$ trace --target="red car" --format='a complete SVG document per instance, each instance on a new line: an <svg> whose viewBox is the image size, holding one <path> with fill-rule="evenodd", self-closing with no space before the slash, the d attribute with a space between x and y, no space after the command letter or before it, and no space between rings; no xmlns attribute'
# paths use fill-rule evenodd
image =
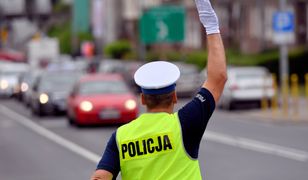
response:
<svg viewBox="0 0 308 180"><path fill-rule="evenodd" d="M70 124L81 125L111 124L123 124L129 122L137 117L138 113L138 106L136 98L134 94L129 90L124 81L121 75L115 74L93 74L91 75L87 75L80 79L78 83L76 84L67 101L68 105L68 109L67 114Z"/></svg>

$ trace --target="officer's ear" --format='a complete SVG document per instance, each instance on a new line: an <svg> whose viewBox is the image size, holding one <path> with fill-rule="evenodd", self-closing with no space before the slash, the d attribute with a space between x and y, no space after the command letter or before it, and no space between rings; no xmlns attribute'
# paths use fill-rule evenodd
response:
<svg viewBox="0 0 308 180"><path fill-rule="evenodd" d="M141 93L140 96L142 105L146 105L145 102L145 97L143 93Z"/></svg>
<svg viewBox="0 0 308 180"><path fill-rule="evenodd" d="M174 91L172 96L173 96L172 100L173 98L173 103L176 104L178 99L177 100L177 96L176 91Z"/></svg>

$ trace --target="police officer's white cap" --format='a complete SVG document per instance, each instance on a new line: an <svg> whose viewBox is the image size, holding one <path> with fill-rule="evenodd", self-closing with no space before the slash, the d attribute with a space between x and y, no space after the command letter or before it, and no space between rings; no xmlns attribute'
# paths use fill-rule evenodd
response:
<svg viewBox="0 0 308 180"><path fill-rule="evenodd" d="M169 87L175 85L176 81L178 80L180 76L180 72L179 68L175 65L171 63L164 61L157 61L155 62L151 62L144 65L139 68L136 72L134 76L134 79L137 85L139 85L142 89L151 90L157 90Z"/></svg>

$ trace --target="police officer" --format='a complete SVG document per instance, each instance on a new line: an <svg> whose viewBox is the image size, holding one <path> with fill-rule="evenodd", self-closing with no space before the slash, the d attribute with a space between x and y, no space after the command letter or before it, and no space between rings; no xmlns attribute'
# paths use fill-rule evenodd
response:
<svg viewBox="0 0 308 180"><path fill-rule="evenodd" d="M202 179L198 159L199 146L208 122L215 108L215 102L217 102L223 90L226 79L226 66L224 49L220 34L217 16L213 9L209 0L195 0L201 21L207 32L208 53L207 79L198 93L195 97L177 112L173 113L174 104L178 101L175 90L176 86L176 82L180 76L180 72L177 66L168 62L161 61L148 63L139 68L134 75L135 82L142 88L141 99L142 104L146 106L147 112L138 117L137 119L121 127L113 134L108 143L102 158L97 166L97 169L93 175L91 180L111 179L115 179L120 170L123 179L131 179L154 180L160 179L164 180L175 179L173 180L186 179Z"/></svg>

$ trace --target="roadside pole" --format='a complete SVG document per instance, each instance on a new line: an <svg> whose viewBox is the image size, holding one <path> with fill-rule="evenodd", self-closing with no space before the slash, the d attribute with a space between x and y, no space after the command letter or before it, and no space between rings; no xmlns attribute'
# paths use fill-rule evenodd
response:
<svg viewBox="0 0 308 180"><path fill-rule="evenodd" d="M273 84L274 94L271 101L272 111L272 115L275 116L277 115L278 103L278 89L277 80L277 76L276 74L272 74L272 78Z"/></svg>
<svg viewBox="0 0 308 180"><path fill-rule="evenodd" d="M306 73L305 76L305 93L307 106L308 108L308 73ZM308 109L307 108L307 110L308 110Z"/></svg>
<svg viewBox="0 0 308 180"><path fill-rule="evenodd" d="M289 73L288 52L288 48L286 43L284 42L280 44L280 59L279 63L280 67L280 80L282 96L283 115L288 115L289 94L289 77L288 79ZM280 11L285 13L287 4L286 5L286 0L280 0L279 3Z"/></svg>
<svg viewBox="0 0 308 180"><path fill-rule="evenodd" d="M292 74L290 79L291 83L291 89L292 103L292 107L293 111L292 115L292 119L296 120L297 118L298 120L299 114L299 94L298 75L296 74Z"/></svg>

